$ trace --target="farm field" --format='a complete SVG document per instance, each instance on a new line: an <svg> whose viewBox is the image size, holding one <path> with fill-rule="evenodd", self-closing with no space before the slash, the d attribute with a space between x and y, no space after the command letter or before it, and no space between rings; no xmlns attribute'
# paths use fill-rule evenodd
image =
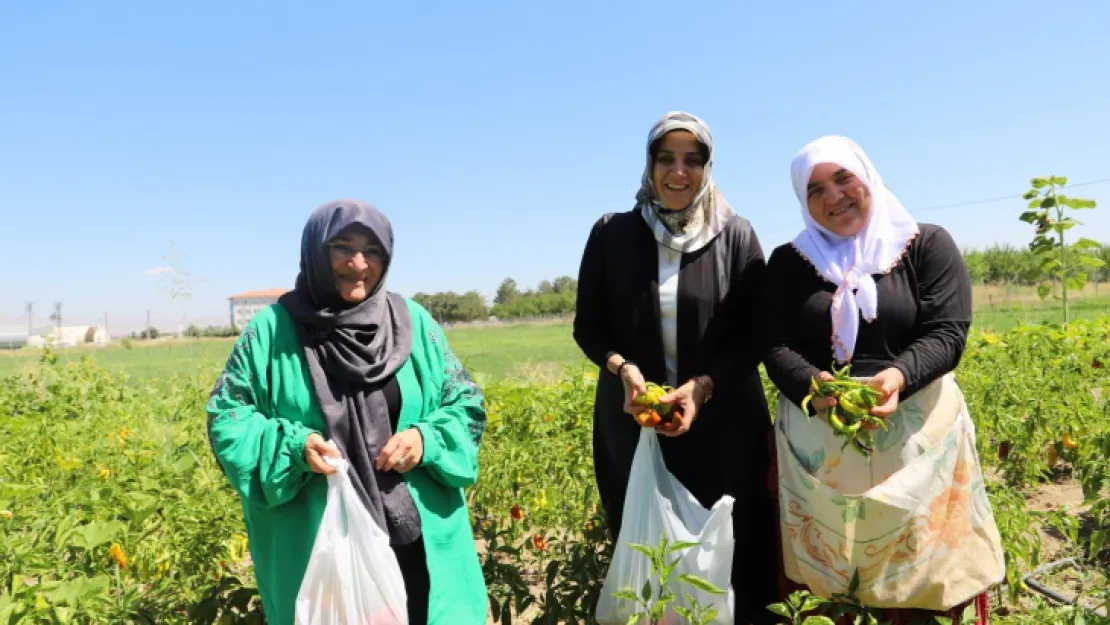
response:
<svg viewBox="0 0 1110 625"><path fill-rule="evenodd" d="M578 364L583 356L572 340L570 322L449 327L445 330L452 347L470 371L484 381L495 379L553 379L559 376L563 367ZM135 378L163 378L174 374L221 367L233 342L230 338L117 342L105 347L78 347L58 351L58 357L64 362L87 356L100 365ZM1058 321L1061 309L1057 304L1041 302L1035 292L1027 288L1009 287L977 287L973 295L976 304L974 328L1003 331L1020 324L1039 324ZM1071 303L1072 318L1089 319L1110 313L1110 285L1103 285L1101 291L1106 295L1096 295L1096 287L1090 285L1082 298ZM0 376L13 373L36 359L35 350L0 351Z"/></svg>
<svg viewBox="0 0 1110 625"><path fill-rule="evenodd" d="M205 436L204 402L231 343L214 340L0 356L0 435L0 624L61 622L262 623L238 504L211 456ZM1035 589L1040 586L1105 614L1110 591L1110 321L1108 301L1093 295L1072 305L1077 321L1066 327L1017 325L1058 320L1052 306L1001 302L976 309L976 329L957 375L976 422L979 452L1006 553L1007 583L992 591L993 624L1110 623L1093 611L1062 606ZM468 494L490 594L491 622L586 623L588 608L598 597L608 561L604 521L598 514L590 458L590 427L594 369L582 361L565 324L448 329L449 341L484 383L490 416L481 452L481 478ZM1066 563L1026 581L1024 576L1063 559Z"/></svg>

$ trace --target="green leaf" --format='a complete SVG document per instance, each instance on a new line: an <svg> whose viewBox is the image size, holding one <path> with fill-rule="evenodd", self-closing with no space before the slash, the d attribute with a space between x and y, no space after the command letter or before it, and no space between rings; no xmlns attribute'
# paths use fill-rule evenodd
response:
<svg viewBox="0 0 1110 625"><path fill-rule="evenodd" d="M686 573L688 574L679 575L678 580L682 581L698 589L711 594L725 594L726 591L719 588L707 581L695 575Z"/></svg>
<svg viewBox="0 0 1110 625"><path fill-rule="evenodd" d="M1055 240L1040 237L1031 244L1030 248L1033 253L1039 255L1049 252L1056 248Z"/></svg>
<svg viewBox="0 0 1110 625"><path fill-rule="evenodd" d="M803 625L836 625L834 621L829 618L825 616L810 616L803 621Z"/></svg>
<svg viewBox="0 0 1110 625"><path fill-rule="evenodd" d="M1048 256L1043 258L1040 265L1041 271L1048 273L1054 272L1062 266L1060 259L1054 256Z"/></svg>
<svg viewBox="0 0 1110 625"><path fill-rule="evenodd" d="M1105 261L1096 257L1084 255L1080 255L1077 261L1080 267L1084 269L1098 269L1106 265Z"/></svg>
<svg viewBox="0 0 1110 625"><path fill-rule="evenodd" d="M860 580L858 567L854 572L851 581L849 585L848 594L850 596L854 596L858 590L860 586Z"/></svg>
<svg viewBox="0 0 1110 625"><path fill-rule="evenodd" d="M767 606L768 610L775 614L783 617L789 619L793 616L792 615L788 607L781 603L777 603Z"/></svg>
<svg viewBox="0 0 1110 625"><path fill-rule="evenodd" d="M127 527L120 521L93 521L86 525L76 529L73 536L74 540L74 546L86 549L91 549L113 541L119 533Z"/></svg>
<svg viewBox="0 0 1110 625"><path fill-rule="evenodd" d="M101 596L106 593L110 585L111 579L108 575L99 575L93 578L86 577L73 579L60 583L52 589L42 592L43 596L53 604L63 604L71 606L76 606L94 597Z"/></svg>
<svg viewBox="0 0 1110 625"><path fill-rule="evenodd" d="M1049 183L1058 186L1066 186L1068 178L1065 176L1051 176L1049 179Z"/></svg>
<svg viewBox="0 0 1110 625"><path fill-rule="evenodd" d="M1024 211L1019 218L1021 221L1032 224L1036 222L1040 217L1043 213L1043 211Z"/></svg>
<svg viewBox="0 0 1110 625"><path fill-rule="evenodd" d="M1038 294L1041 299L1045 299L1050 295L1052 290L1049 285L1040 285L1037 289Z"/></svg>
<svg viewBox="0 0 1110 625"><path fill-rule="evenodd" d="M655 557L655 553L653 549L649 547L639 544L630 544L629 547L638 552L646 556L650 560L654 562Z"/></svg>
<svg viewBox="0 0 1110 625"><path fill-rule="evenodd" d="M825 598L814 595L809 595L805 600L801 607L801 612L808 612L816 609L822 605L828 602Z"/></svg>
<svg viewBox="0 0 1110 625"><path fill-rule="evenodd" d="M622 599L631 601L639 603L640 599L638 595L634 591L630 589L626 589L615 593L614 592L612 596L618 599Z"/></svg>
<svg viewBox="0 0 1110 625"><path fill-rule="evenodd" d="M1031 184L1034 189L1040 189L1048 186L1049 182L1048 178L1041 177L1037 177L1032 179Z"/></svg>
<svg viewBox="0 0 1110 625"><path fill-rule="evenodd" d="M664 567L660 575L660 584L662 585L666 583L674 572L680 562L679 560L675 560Z"/></svg>
<svg viewBox="0 0 1110 625"><path fill-rule="evenodd" d="M1084 249L1101 250L1102 246L1099 242L1086 238L1081 238L1072 245L1073 248Z"/></svg>
<svg viewBox="0 0 1110 625"><path fill-rule="evenodd" d="M651 580L649 579L644 581L645 582L641 592L641 595L644 602L647 602L651 600L652 593Z"/></svg>
<svg viewBox="0 0 1110 625"><path fill-rule="evenodd" d="M634 613L630 615L626 625L638 625L642 620L642 615L639 613Z"/></svg>
<svg viewBox="0 0 1110 625"><path fill-rule="evenodd" d="M1039 191L1035 190L1029 190L1021 197L1026 200L1031 200L1039 195Z"/></svg>
<svg viewBox="0 0 1110 625"><path fill-rule="evenodd" d="M1071 290L1081 291L1086 285L1088 277L1086 273L1077 273L1069 276L1065 279L1065 283L1068 289Z"/></svg>
<svg viewBox="0 0 1110 625"><path fill-rule="evenodd" d="M1090 554L1098 554L1110 539L1110 530L1099 530L1093 532L1090 538Z"/></svg>
<svg viewBox="0 0 1110 625"><path fill-rule="evenodd" d="M677 542L671 545L668 549L669 552L673 552L687 549L699 546L699 543L695 542L688 542Z"/></svg>
<svg viewBox="0 0 1110 625"><path fill-rule="evenodd" d="M1039 207L1043 209L1055 208L1057 205L1057 198L1053 196L1049 196L1039 201Z"/></svg>

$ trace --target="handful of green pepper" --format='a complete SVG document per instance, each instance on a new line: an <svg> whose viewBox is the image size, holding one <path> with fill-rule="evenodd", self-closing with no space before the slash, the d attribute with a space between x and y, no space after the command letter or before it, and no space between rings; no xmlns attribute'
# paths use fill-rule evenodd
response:
<svg viewBox="0 0 1110 625"><path fill-rule="evenodd" d="M836 372L833 381L820 381L812 379L812 392L803 399L801 409L809 416L807 408L812 399L818 396L835 399L837 404L826 409L825 418L836 435L846 439L842 449L851 444L855 450L867 457L874 451L874 440L870 431L861 428L866 424L888 429L885 420L871 414L870 411L882 397L881 392L862 382L852 379L849 374L849 365Z"/></svg>

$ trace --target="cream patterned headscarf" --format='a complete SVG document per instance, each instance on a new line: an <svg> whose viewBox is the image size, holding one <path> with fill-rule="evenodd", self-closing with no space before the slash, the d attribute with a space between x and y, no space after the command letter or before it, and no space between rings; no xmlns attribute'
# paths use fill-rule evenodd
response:
<svg viewBox="0 0 1110 625"><path fill-rule="evenodd" d="M883 182L882 178L859 146L849 139L839 136L824 136L808 144L797 153L791 164L792 183L801 206L805 228L792 242L796 250L813 264L823 277L836 286L831 308L834 353L838 362L849 362L853 354L858 333L860 312L868 323L875 321L878 313L877 288L872 274L884 274L893 269L919 231L917 223ZM834 163L850 171L866 184L872 196L872 205L866 226L858 235L849 238L838 236L816 223L810 214L807 203L807 189L814 166L823 163Z"/></svg>
<svg viewBox="0 0 1110 625"><path fill-rule="evenodd" d="M684 112L676 111L665 114L652 128L647 139L647 159L636 201L642 216L653 231L656 239L660 244L680 252L688 253L700 249L711 241L723 230L734 211L712 180L713 140L708 126L696 116ZM704 166L704 173L701 184L691 204L680 210L670 210L659 204L652 174L654 165L650 147L653 142L674 130L685 130L691 132L700 143L706 146L709 156Z"/></svg>

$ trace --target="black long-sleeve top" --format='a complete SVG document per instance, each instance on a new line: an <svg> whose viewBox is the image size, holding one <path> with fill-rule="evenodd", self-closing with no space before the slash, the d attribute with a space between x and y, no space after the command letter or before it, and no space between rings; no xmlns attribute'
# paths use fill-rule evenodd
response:
<svg viewBox="0 0 1110 625"><path fill-rule="evenodd" d="M726 484L734 478L757 482L766 472L765 434L772 427L757 368L764 355L758 336L758 305L764 263L762 249L749 222L736 215L710 244L682 257L677 290L677 370L679 385L702 373L710 376L715 387L712 399L703 406L689 432L680 437L659 439L662 452L673 474L710 505L724 492L738 493ZM630 468L641 427L623 411L623 386L618 377L606 370L606 360L612 351L636 363L646 380L663 384L667 374L660 318L659 283L659 244L638 211L627 211L598 221L591 231L581 259L573 337L586 356L600 368L595 399L595 432L601 444L594 451L625 475Z"/></svg>
<svg viewBox="0 0 1110 625"><path fill-rule="evenodd" d="M901 401L957 367L963 353L972 319L971 283L960 251L947 231L933 224L919 224L920 232L899 262L887 275L875 275L878 295L878 317L869 324L862 317L852 359L851 375L870 376L892 366L901 371L907 386L900 396ZM789 243L774 249L767 266L764 291L765 312L762 323L765 339L769 344L765 365L770 378L787 399L799 406L809 391L812 377L845 364L836 362L832 344L831 298L837 287L822 277L812 264Z"/></svg>

